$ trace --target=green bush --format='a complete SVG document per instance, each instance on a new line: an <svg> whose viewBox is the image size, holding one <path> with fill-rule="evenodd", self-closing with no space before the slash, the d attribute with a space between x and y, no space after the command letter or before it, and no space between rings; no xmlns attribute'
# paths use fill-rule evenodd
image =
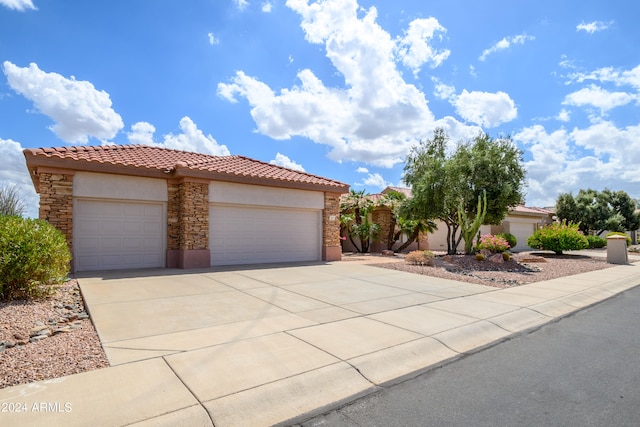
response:
<svg viewBox="0 0 640 427"><path fill-rule="evenodd" d="M588 239L578 230L578 224L568 223L564 221L560 223L554 223L539 229L535 231L533 235L528 238L527 243L530 247L545 250L550 250L558 254L562 254L564 250L578 250L588 248Z"/></svg>
<svg viewBox="0 0 640 427"><path fill-rule="evenodd" d="M606 237L617 235L620 236L624 236L626 239L627 246L630 246L631 244L631 237L625 233L621 232L611 232L606 234Z"/></svg>
<svg viewBox="0 0 640 427"><path fill-rule="evenodd" d="M7 300L27 298L38 298L48 296L54 289L54 285L64 283L69 272L69 265L71 258L65 238L59 231L45 221L6 216L0 216L0 300Z"/></svg>
<svg viewBox="0 0 640 427"><path fill-rule="evenodd" d="M517 244L517 240L516 236L510 233L500 233L496 236L501 237L507 241L509 245L510 248L514 248Z"/></svg>
<svg viewBox="0 0 640 427"><path fill-rule="evenodd" d="M593 249L602 248L606 246L606 239L599 237L600 236L587 235L586 237L588 241L588 247L589 249Z"/></svg>
<svg viewBox="0 0 640 427"><path fill-rule="evenodd" d="M486 259L485 255L481 253L477 253L475 256L476 261L484 261Z"/></svg>
<svg viewBox="0 0 640 427"><path fill-rule="evenodd" d="M507 262L511 259L511 255L507 252L503 252L502 255L503 260L506 262Z"/></svg>
<svg viewBox="0 0 640 427"><path fill-rule="evenodd" d="M433 261L434 255L431 251L416 250L408 253L405 258L405 262L410 264L417 265L431 265Z"/></svg>

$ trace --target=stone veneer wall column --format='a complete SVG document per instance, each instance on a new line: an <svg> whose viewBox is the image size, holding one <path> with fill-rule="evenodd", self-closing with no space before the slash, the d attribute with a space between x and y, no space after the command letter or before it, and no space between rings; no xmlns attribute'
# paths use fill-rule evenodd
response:
<svg viewBox="0 0 640 427"><path fill-rule="evenodd" d="M184 179L176 182L168 182L167 232L167 268L205 268L210 266L209 235L209 185L208 181Z"/></svg>
<svg viewBox="0 0 640 427"><path fill-rule="evenodd" d="M380 227L380 231L377 240L373 240L370 247L370 252L380 252L387 249L387 245L389 240L388 237L391 226L391 217L392 213L390 208L382 207L375 208L372 213L372 222L378 224Z"/></svg>
<svg viewBox="0 0 640 427"><path fill-rule="evenodd" d="M322 227L322 260L327 261L340 261L342 252L340 236L340 193L324 193L324 205Z"/></svg>
<svg viewBox="0 0 640 427"><path fill-rule="evenodd" d="M61 232L66 238L69 250L73 255L73 173L72 171L38 170L40 202L39 215L39 219L47 221ZM71 271L74 271L73 260L71 261Z"/></svg>

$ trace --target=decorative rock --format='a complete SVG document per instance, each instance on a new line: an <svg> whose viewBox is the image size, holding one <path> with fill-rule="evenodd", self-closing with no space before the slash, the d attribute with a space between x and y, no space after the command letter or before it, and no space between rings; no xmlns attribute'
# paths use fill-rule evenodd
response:
<svg viewBox="0 0 640 427"><path fill-rule="evenodd" d="M29 339L27 337L19 333L16 333L13 335L14 339L15 339L19 341L25 340Z"/></svg>
<svg viewBox="0 0 640 427"><path fill-rule="evenodd" d="M392 257L396 255L395 254L393 250L384 250L381 252L382 256L388 256Z"/></svg>
<svg viewBox="0 0 640 427"><path fill-rule="evenodd" d="M503 264L505 262L503 257L501 253L499 253L491 256L487 259L491 262L499 264Z"/></svg>
<svg viewBox="0 0 640 427"><path fill-rule="evenodd" d="M12 341L6 341L8 342L4 342L5 347L8 348L12 348L16 346L16 343Z"/></svg>
<svg viewBox="0 0 640 427"><path fill-rule="evenodd" d="M72 322L77 320L78 319L78 315L76 314L72 314L68 316L67 316L66 320L69 322Z"/></svg>
<svg viewBox="0 0 640 427"><path fill-rule="evenodd" d="M36 326L30 330L30 335L32 337L36 335L39 335L41 331L46 330L48 330L48 327L43 324L41 325ZM40 322L35 322L38 323L42 323Z"/></svg>
<svg viewBox="0 0 640 427"><path fill-rule="evenodd" d="M4 342L0 342L0 353L4 352L4 351L6 347Z"/></svg>
<svg viewBox="0 0 640 427"><path fill-rule="evenodd" d="M45 335L38 335L30 338L29 342L33 343L47 338L49 336Z"/></svg>
<svg viewBox="0 0 640 427"><path fill-rule="evenodd" d="M82 313L78 314L78 320L82 320L90 318L88 317L90 316L86 313Z"/></svg>
<svg viewBox="0 0 640 427"><path fill-rule="evenodd" d="M51 330L47 328L48 329L44 329L38 332L37 336L50 336L52 334Z"/></svg>
<svg viewBox="0 0 640 427"><path fill-rule="evenodd" d="M44 326L46 325L41 321L37 321L35 323L34 321L34 325L37 327Z"/></svg>
<svg viewBox="0 0 640 427"><path fill-rule="evenodd" d="M71 327L69 326L65 326L55 329L52 333L52 335L56 335L62 333L67 333L71 331Z"/></svg>

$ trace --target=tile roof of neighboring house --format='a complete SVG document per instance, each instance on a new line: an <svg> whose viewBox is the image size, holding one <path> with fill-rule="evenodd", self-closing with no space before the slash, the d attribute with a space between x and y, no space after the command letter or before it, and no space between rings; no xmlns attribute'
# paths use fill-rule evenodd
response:
<svg viewBox="0 0 640 427"><path fill-rule="evenodd" d="M540 215L551 215L555 213L547 209L535 207L528 207L523 205L519 205L510 210L510 213L518 214L533 215L539 216Z"/></svg>
<svg viewBox="0 0 640 427"><path fill-rule="evenodd" d="M303 172L297 171L238 155L226 156L218 156L143 145L108 145L106 146L80 146L49 148L25 149L24 152L33 180L37 167L53 167L74 170L114 173L168 178L191 177L301 188L319 187L338 192L348 192L349 184Z"/></svg>

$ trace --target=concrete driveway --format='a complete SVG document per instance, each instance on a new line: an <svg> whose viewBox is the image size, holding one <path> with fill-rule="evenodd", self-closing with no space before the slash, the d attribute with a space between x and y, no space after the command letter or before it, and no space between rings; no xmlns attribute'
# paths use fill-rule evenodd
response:
<svg viewBox="0 0 640 427"><path fill-rule="evenodd" d="M326 264L263 266L196 271L162 270L105 273L81 276L78 281L112 367L0 390L0 402L33 408L45 402L69 411L0 414L14 426L84 425L143 426L178 425L229 426L289 424L417 374L445 362L577 310L640 284L640 264L631 264L506 290L412 274L344 261Z"/></svg>
<svg viewBox="0 0 640 427"><path fill-rule="evenodd" d="M304 265L276 265L219 269L212 271L156 270L104 273L97 277L80 277L80 285L91 315L112 366L135 361L185 352L285 332L343 359L383 349L399 343L415 340L421 336L374 319L391 310L414 307L446 299L495 291L495 288L419 276L381 268L345 263ZM333 332L353 329L354 336L339 344L340 335ZM453 326L478 321L472 317L463 317ZM366 348L354 348L354 339L358 339ZM320 343L322 336L333 343ZM437 326L428 332L441 332ZM505 311L512 311L515 307L505 307Z"/></svg>

